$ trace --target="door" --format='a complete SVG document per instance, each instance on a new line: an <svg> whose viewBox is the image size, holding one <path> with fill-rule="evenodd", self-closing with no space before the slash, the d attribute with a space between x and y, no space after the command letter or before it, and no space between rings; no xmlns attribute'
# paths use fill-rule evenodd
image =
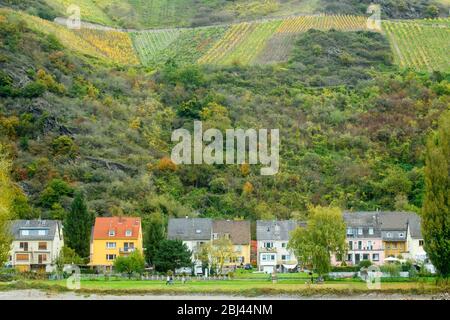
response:
<svg viewBox="0 0 450 320"><path fill-rule="evenodd" d="M360 259L360 254L355 254L355 264L359 264L361 257Z"/></svg>
<svg viewBox="0 0 450 320"><path fill-rule="evenodd" d="M46 262L46 255L44 254L39 254L38 257L38 264L44 264L42 263Z"/></svg>

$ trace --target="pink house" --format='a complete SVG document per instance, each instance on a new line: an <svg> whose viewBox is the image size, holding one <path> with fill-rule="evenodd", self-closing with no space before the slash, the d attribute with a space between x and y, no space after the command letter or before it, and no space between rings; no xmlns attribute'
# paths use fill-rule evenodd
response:
<svg viewBox="0 0 450 320"><path fill-rule="evenodd" d="M338 259L332 256L332 265L341 265L344 260L347 265L357 265L364 260L370 260L374 265L381 265L384 261L384 254L381 230L381 225L379 221L377 212L344 212L344 218L347 228L347 239L348 251L346 257L341 257L344 259Z"/></svg>

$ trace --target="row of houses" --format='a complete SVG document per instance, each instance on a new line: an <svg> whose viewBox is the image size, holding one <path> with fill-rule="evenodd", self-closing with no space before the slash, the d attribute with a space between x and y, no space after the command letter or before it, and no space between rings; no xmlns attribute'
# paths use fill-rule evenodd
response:
<svg viewBox="0 0 450 320"><path fill-rule="evenodd" d="M238 260L227 263L228 267L238 267L250 262L251 253L255 254L258 270L266 273L279 272L287 272L298 269L298 261L293 251L288 248L291 232L298 227L305 227L307 223L293 220L276 221L265 221L257 220L256 225L256 242L252 249L250 233L250 226L248 221L215 221L205 218L198 218L194 219L169 219L168 235L169 239L178 239L183 241L193 253L192 258L197 270L200 270L201 263L196 257L196 252L203 244L223 236L229 237L234 246ZM368 260L378 266L390 261L405 260L409 259L418 263L425 262L427 256L424 250L424 242L421 232L420 218L416 213L402 212L380 212L344 212L344 220L347 227L346 236L348 251L345 257L332 257L332 264L337 265L357 265L364 260Z"/></svg>
<svg viewBox="0 0 450 320"><path fill-rule="evenodd" d="M223 238L229 239L232 243L236 258L225 263L226 268L234 268L246 266L255 260L259 271L270 273L274 271L287 272L297 269L298 261L293 252L288 247L291 232L298 227L305 227L306 223L293 220L275 221L264 221L260 220L256 222L256 240L252 241L250 221L240 220L214 220L206 218L178 218L169 220L167 234L169 239L181 240L191 251L195 273L202 273L202 265L198 255L201 245ZM340 265L344 262L348 265L356 265L363 260L369 260L378 265L397 259L409 259L423 263L427 257L423 247L424 243L421 232L420 217L413 213L401 212L344 212L343 216L347 227L346 236L349 250L345 257L332 257L332 264ZM13 241L9 261L9 265L24 271L38 269L49 271L54 270L55 262L64 244L62 222L54 220L15 220L12 225ZM144 252L141 218L136 217L97 217L92 229L90 245L90 266L111 269L117 257L127 255L136 250Z"/></svg>

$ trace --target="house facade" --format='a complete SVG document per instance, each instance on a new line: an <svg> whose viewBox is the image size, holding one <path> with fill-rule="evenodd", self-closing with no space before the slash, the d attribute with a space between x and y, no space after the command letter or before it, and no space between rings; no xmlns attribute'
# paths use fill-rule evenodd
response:
<svg viewBox="0 0 450 320"><path fill-rule="evenodd" d="M385 257L396 258L401 258L405 259L408 255L407 237L408 227L408 219L415 213L399 212L380 212L379 216L381 224L381 228L384 252Z"/></svg>
<svg viewBox="0 0 450 320"><path fill-rule="evenodd" d="M215 240L223 238L229 239L233 245L234 252L237 258L232 261L228 261L225 263L225 267L234 269L238 267L242 267L246 264L250 263L251 247L251 242L250 221L238 220L214 220L212 226L212 240Z"/></svg>
<svg viewBox="0 0 450 320"><path fill-rule="evenodd" d="M357 265L364 260L368 260L377 265L383 264L384 258L384 253L379 218L377 212L344 212L343 216L346 227L346 238L348 251L346 257L332 257L332 264L341 264L345 261L346 265Z"/></svg>
<svg viewBox="0 0 450 320"><path fill-rule="evenodd" d="M421 230L421 219L417 214L413 214L408 218L407 239L407 247L408 251L407 258L408 258L416 262L421 263L426 262L427 258L427 254L424 249L424 241Z"/></svg>
<svg viewBox="0 0 450 320"><path fill-rule="evenodd" d="M173 240L181 240L192 253L191 261L193 262L195 274L203 274L202 263L198 257L198 252L199 254L202 245L211 241L212 237L212 228L213 223L211 219L205 218L177 218L173 219L170 219L168 225L168 239Z"/></svg>
<svg viewBox="0 0 450 320"><path fill-rule="evenodd" d="M61 250L64 245L64 241L62 227L62 222L55 220L12 220L11 230L13 239L9 259L9 265L21 271L42 270L40 271L51 272L55 270L55 263L60 254Z"/></svg>
<svg viewBox="0 0 450 320"><path fill-rule="evenodd" d="M91 235L90 260L89 266L103 268L106 270L111 270L115 260L118 256L127 256L133 251L137 250L143 253L143 241L141 219L138 217L97 217Z"/></svg>
<svg viewBox="0 0 450 320"><path fill-rule="evenodd" d="M256 233L257 239L257 260L258 270L266 273L279 272L287 272L296 268L298 264L298 262L293 252L287 248L290 237L290 233L296 228L305 225L297 221L292 220L278 221L266 221L258 220Z"/></svg>

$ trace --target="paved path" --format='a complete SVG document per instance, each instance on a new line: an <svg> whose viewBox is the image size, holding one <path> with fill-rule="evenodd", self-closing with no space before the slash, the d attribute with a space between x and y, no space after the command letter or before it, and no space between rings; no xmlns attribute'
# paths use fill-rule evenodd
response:
<svg viewBox="0 0 450 320"><path fill-rule="evenodd" d="M435 298L439 298L439 296L425 295L377 294L369 294L350 296L320 295L304 297L300 296L263 296L255 297L233 296L219 295L215 296L199 295L151 295L147 294L139 295L123 295L119 296L109 295L85 294L78 294L74 292L56 293L50 293L34 289L21 290L0 291L0 300L243 300L331 300L429 300Z"/></svg>

